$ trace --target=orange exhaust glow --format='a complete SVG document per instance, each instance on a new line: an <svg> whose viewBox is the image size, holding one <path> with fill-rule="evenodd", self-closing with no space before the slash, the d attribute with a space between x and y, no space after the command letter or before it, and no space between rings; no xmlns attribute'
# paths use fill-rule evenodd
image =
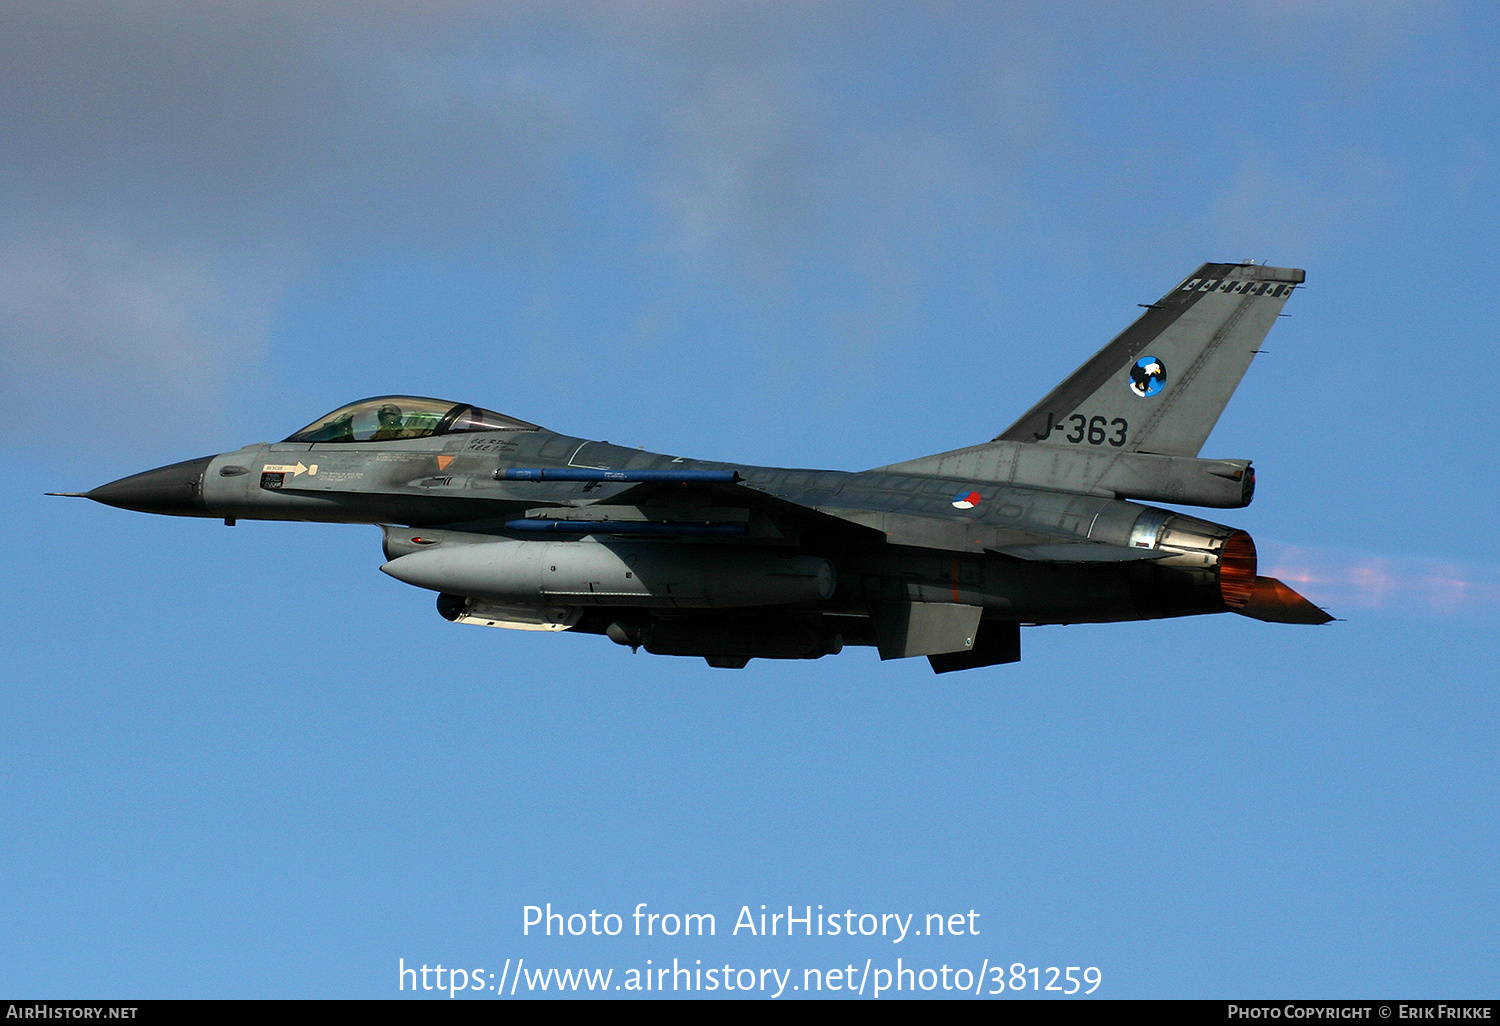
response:
<svg viewBox="0 0 1500 1026"><path fill-rule="evenodd" d="M1250 600L1256 586L1258 561L1254 542L1247 532L1236 531L1227 538L1220 553L1219 576L1221 594L1225 605L1234 610L1242 609Z"/></svg>

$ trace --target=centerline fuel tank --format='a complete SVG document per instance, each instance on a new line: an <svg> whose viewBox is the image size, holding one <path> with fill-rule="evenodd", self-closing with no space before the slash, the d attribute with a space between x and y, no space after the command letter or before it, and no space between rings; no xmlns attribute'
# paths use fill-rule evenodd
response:
<svg viewBox="0 0 1500 1026"><path fill-rule="evenodd" d="M590 540L545 542L499 539L475 544L441 545L399 556L381 567L385 573L406 583L444 593L519 603L558 606L594 605L697 609L784 605L825 600L833 594L836 581L833 567L822 558L756 549L707 546L671 546L648 543L607 543Z"/></svg>

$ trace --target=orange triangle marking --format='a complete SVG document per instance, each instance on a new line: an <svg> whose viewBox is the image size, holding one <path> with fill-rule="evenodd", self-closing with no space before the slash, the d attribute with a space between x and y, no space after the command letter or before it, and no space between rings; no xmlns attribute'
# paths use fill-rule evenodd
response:
<svg viewBox="0 0 1500 1026"><path fill-rule="evenodd" d="M454 455L438 455L436 458L437 465L439 470L445 470L454 459Z"/></svg>

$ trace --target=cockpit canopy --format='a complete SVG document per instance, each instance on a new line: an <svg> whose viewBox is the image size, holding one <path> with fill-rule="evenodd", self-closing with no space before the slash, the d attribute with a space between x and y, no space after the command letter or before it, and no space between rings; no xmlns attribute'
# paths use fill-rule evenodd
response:
<svg viewBox="0 0 1500 1026"><path fill-rule="evenodd" d="M285 441L327 443L381 441L419 438L450 433L505 430L520 431L539 430L538 426L491 411L449 401L421 397L396 395L370 398L337 409L289 437Z"/></svg>

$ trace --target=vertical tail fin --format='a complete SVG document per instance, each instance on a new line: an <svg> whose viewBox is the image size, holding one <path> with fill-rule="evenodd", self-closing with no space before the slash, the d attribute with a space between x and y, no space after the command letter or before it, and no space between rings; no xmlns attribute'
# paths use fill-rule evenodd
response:
<svg viewBox="0 0 1500 1026"><path fill-rule="evenodd" d="M1030 442L1117 451L1196 456L1293 289L1305 280L1304 270L1244 264L1209 263L1201 267L1161 299L994 441Z"/></svg>

